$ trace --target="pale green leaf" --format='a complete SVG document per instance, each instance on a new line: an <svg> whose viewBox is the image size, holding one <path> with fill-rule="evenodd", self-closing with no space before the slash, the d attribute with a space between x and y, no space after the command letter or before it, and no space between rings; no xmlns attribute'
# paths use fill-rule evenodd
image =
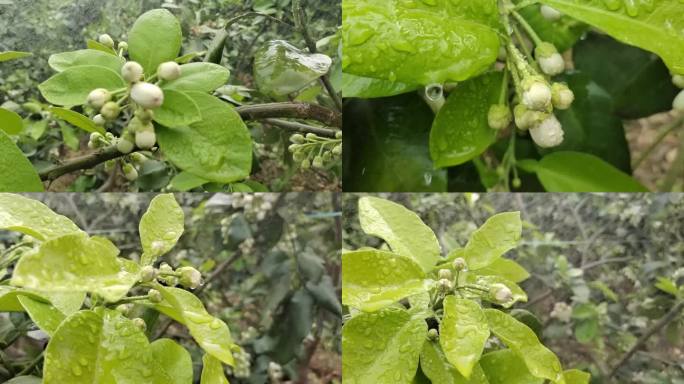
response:
<svg viewBox="0 0 684 384"><path fill-rule="evenodd" d="M492 216L479 228L473 233L464 250L463 256L466 261L469 270L476 270L488 266L497 260L502 255L517 245L521 237L522 225L519 212L504 212Z"/></svg>
<svg viewBox="0 0 684 384"><path fill-rule="evenodd" d="M193 91L202 92L211 92L227 83L230 77L230 72L226 67L211 63L202 62L200 63L193 63L181 65L181 75L178 79L166 82L162 86L163 90Z"/></svg>
<svg viewBox="0 0 684 384"><path fill-rule="evenodd" d="M176 190L182 192L186 192L199 187L210 182L210 181L200 177L188 172L182 171L173 177L169 185L172 190Z"/></svg>
<svg viewBox="0 0 684 384"><path fill-rule="evenodd" d="M363 384L367 383L386 384L409 383L415 375L419 360L419 355L426 338L427 325L423 318L418 317L414 318L405 310L397 308L389 308L373 313L366 313L355 316L345 323L342 329L342 348L344 352L342 360L344 380L346 384Z"/></svg>
<svg viewBox="0 0 684 384"><path fill-rule="evenodd" d="M679 293L678 288L675 282L667 278L662 277L658 277L657 280L657 284L656 282L655 287L664 292L673 295L677 297Z"/></svg>
<svg viewBox="0 0 684 384"><path fill-rule="evenodd" d="M368 234L382 238L394 252L412 258L427 272L431 270L440 258L441 251L439 243L433 231L422 221L418 215L399 204L384 199L372 197L362 197L359 201L359 218L363 231Z"/></svg>
<svg viewBox="0 0 684 384"><path fill-rule="evenodd" d="M252 166L252 140L245 124L238 113L231 106L208 94L196 92L186 92L200 107L202 121L195 123L188 127L169 129L161 126L156 130L160 148L169 161L181 169L211 181L223 183L228 183L244 179L250 174Z"/></svg>
<svg viewBox="0 0 684 384"><path fill-rule="evenodd" d="M21 116L14 112L0 107L0 129L4 131L10 135L15 135L19 134L22 130L24 125Z"/></svg>
<svg viewBox="0 0 684 384"><path fill-rule="evenodd" d="M406 297L429 291L432 281L425 278L425 274L417 263L405 256L377 250L360 250L342 254L342 304L361 309L367 312L372 312L392 304Z"/></svg>
<svg viewBox="0 0 684 384"><path fill-rule="evenodd" d="M193 380L193 369L191 357L187 350L171 339L164 338L156 340L150 344L150 349L156 361L172 380L169 384L192 384Z"/></svg>
<svg viewBox="0 0 684 384"><path fill-rule="evenodd" d="M482 356L480 363L490 384L544 384L545 380L541 378L534 377L527 368L522 358L509 349L505 349L488 353Z"/></svg>
<svg viewBox="0 0 684 384"><path fill-rule="evenodd" d="M479 304L472 300L455 298L452 294L443 300L444 316L440 325L440 334L439 341L447 360L466 378L470 378L473 370L480 358L486 342L490 335L487 320Z"/></svg>
<svg viewBox="0 0 684 384"><path fill-rule="evenodd" d="M479 365L480 364L476 364L469 379L462 376L447 359L439 343L431 341L426 341L423 346L420 357L420 363L421 369L427 378L429 378L433 383L448 384L488 384L487 379Z"/></svg>
<svg viewBox="0 0 684 384"><path fill-rule="evenodd" d="M111 47L109 47L95 40L89 39L88 38L86 42L87 44L87 48L93 50L95 50L109 54L109 55L118 56L115 50Z"/></svg>
<svg viewBox="0 0 684 384"><path fill-rule="evenodd" d="M528 271L514 260L503 258L499 258L491 264L481 269L477 270L477 275L487 276L491 275L495 276L499 276L515 283L519 283L527 279L530 275Z"/></svg>
<svg viewBox="0 0 684 384"><path fill-rule="evenodd" d="M393 96L417 90L418 86L414 85L366 77L343 73L342 76L342 86L341 84L342 93L345 98L351 98L353 97L366 99Z"/></svg>
<svg viewBox="0 0 684 384"><path fill-rule="evenodd" d="M5 384L40 384L42 383L42 379L38 377L32 376L17 376L4 383Z"/></svg>
<svg viewBox="0 0 684 384"><path fill-rule="evenodd" d="M73 233L44 242L37 251L24 255L17 264L11 281L12 285L24 287L31 289L68 293L87 292L99 294L108 301L113 302L122 298L137 281L139 277L139 265L129 260L117 258L119 251L112 243L105 239L96 237L90 238L84 233Z"/></svg>
<svg viewBox="0 0 684 384"><path fill-rule="evenodd" d="M93 120L77 112L73 111L69 109L56 107L50 107L49 110L54 116L63 120L71 124L88 132L97 132L103 135L107 132L103 127L96 125Z"/></svg>
<svg viewBox="0 0 684 384"><path fill-rule="evenodd" d="M69 68L79 66L89 65L105 67L119 74L125 61L125 59L121 57L112 55L98 50L88 49L75 51L59 53L51 55L48 61L49 66L57 72L61 72Z"/></svg>
<svg viewBox="0 0 684 384"><path fill-rule="evenodd" d="M6 193L0 193L0 228L12 231L17 231L33 237L39 240L46 240L81 231L71 220L64 216L57 214L44 204L36 200L19 195Z"/></svg>
<svg viewBox="0 0 684 384"><path fill-rule="evenodd" d="M18 299L18 296L24 294L25 291L14 287L2 285L0 288L0 312L21 312L26 311Z"/></svg>
<svg viewBox="0 0 684 384"><path fill-rule="evenodd" d="M42 183L38 174L31 163L25 156L23 152L19 149L8 135L2 130L0 130L0 192L42 192L44 189ZM0 217L0 222L2 222L2 217Z"/></svg>
<svg viewBox="0 0 684 384"><path fill-rule="evenodd" d="M50 304L45 302L40 301L26 295L19 295L18 299L21 304L34 322L38 327L49 335L52 336L62 322L66 317L63 313Z"/></svg>
<svg viewBox="0 0 684 384"><path fill-rule="evenodd" d="M89 93L95 89L102 88L112 91L126 87L126 84L119 74L106 67L96 66L85 66L71 67L53 76L38 86L39 89L44 98L49 102L56 105L69 106L82 105L86 103Z"/></svg>
<svg viewBox="0 0 684 384"><path fill-rule="evenodd" d="M180 23L172 13L165 9L156 9L147 12L140 16L134 24L128 35L129 53L132 59L142 65L147 75L155 74L159 65L162 63L175 60L180 51L181 47L182 33Z"/></svg>
<svg viewBox="0 0 684 384"><path fill-rule="evenodd" d="M77 292L73 293L69 292L57 292L35 291L40 295L46 298L54 307L67 316L79 311L83 305L86 296L86 292Z"/></svg>
<svg viewBox="0 0 684 384"><path fill-rule="evenodd" d="M157 284L157 289L161 292L166 302L166 306L172 308L174 312L162 311L176 320L186 325L195 341L209 354L215 357L224 363L233 366L234 364L234 359L231 352L231 347L233 343L228 326L221 320L209 314L202 303L196 296L189 292L178 288L166 287Z"/></svg>
<svg viewBox="0 0 684 384"><path fill-rule="evenodd" d="M10 51L6 51L4 52L0 52L0 62L2 62L27 57L32 55L33 54L28 52Z"/></svg>
<svg viewBox="0 0 684 384"><path fill-rule="evenodd" d="M567 370L563 373L566 384L590 384L591 375L589 373L585 372L575 369L570 369L572 370Z"/></svg>
<svg viewBox="0 0 684 384"><path fill-rule="evenodd" d="M523 359L531 374L536 377L548 379L558 384L565 384L562 368L559 360L556 355L543 345L541 344L536 335L531 329L511 316L501 311L494 309L485 309L484 311L488 320L491 332L495 335L514 352Z"/></svg>
<svg viewBox="0 0 684 384"><path fill-rule="evenodd" d="M223 367L220 360L217 359L211 355L205 354L202 359L203 365L200 382L200 384L229 384L224 372Z"/></svg>
<svg viewBox="0 0 684 384"><path fill-rule="evenodd" d="M575 0L541 0L541 3L549 5L565 14L598 28L615 38L627 44L636 46L655 53L661 57L672 71L684 75L684 16L684 3L680 0L641 1L620 1L586 0L579 2Z"/></svg>
<svg viewBox="0 0 684 384"><path fill-rule="evenodd" d="M186 126L201 121L202 117L200 110L196 102L185 93L176 90L164 89L164 100L162 106L154 111L154 121L166 127L172 128Z"/></svg>
<svg viewBox="0 0 684 384"><path fill-rule="evenodd" d="M150 265L160 256L166 253L173 248L183 233L184 229L184 212L172 194L165 194L161 195L157 195L151 202L146 212L141 219L139 225L139 229L143 252L141 259L141 265Z"/></svg>
<svg viewBox="0 0 684 384"><path fill-rule="evenodd" d="M130 320L113 310L100 310L96 311L80 311L67 318L57 330L47 348L43 372L45 384L138 383L163 384L174 383L171 379L161 368L153 357L148 341L144 333Z"/></svg>

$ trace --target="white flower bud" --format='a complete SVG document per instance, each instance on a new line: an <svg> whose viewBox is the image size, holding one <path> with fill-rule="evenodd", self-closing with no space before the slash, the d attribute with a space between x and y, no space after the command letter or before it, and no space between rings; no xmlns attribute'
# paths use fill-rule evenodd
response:
<svg viewBox="0 0 684 384"><path fill-rule="evenodd" d="M675 98L673 102L673 109L679 111L684 112L684 90L682 90Z"/></svg>
<svg viewBox="0 0 684 384"><path fill-rule="evenodd" d="M312 166L315 168L323 168L324 166L323 158L321 156L317 156L313 159L312 164Z"/></svg>
<svg viewBox="0 0 684 384"><path fill-rule="evenodd" d="M134 144L130 141L123 138L122 138L117 141L117 150L123 154L127 154L133 151L134 147Z"/></svg>
<svg viewBox="0 0 684 384"><path fill-rule="evenodd" d="M190 289L194 289L198 287L201 283L201 273L193 267L182 267L176 270L180 275L179 280L181 285L185 287Z"/></svg>
<svg viewBox="0 0 684 384"><path fill-rule="evenodd" d="M522 130L527 130L532 127L536 125L542 121L546 118L548 114L544 112L536 111L528 109L525 105L519 104L514 107L514 113L515 123L518 128Z"/></svg>
<svg viewBox="0 0 684 384"><path fill-rule="evenodd" d="M145 283L153 281L156 277L157 276L157 272L153 266L149 265L142 267L140 274L140 281Z"/></svg>
<svg viewBox="0 0 684 384"><path fill-rule="evenodd" d="M124 41L120 41L118 45L118 49L121 50L125 51L128 50L128 43Z"/></svg>
<svg viewBox="0 0 684 384"><path fill-rule="evenodd" d="M454 260L452 264L455 270L458 271L467 271L468 268L465 259L459 257Z"/></svg>
<svg viewBox="0 0 684 384"><path fill-rule="evenodd" d="M560 83L553 83L552 86L552 100L553 106L557 109L564 110L569 108L572 104L574 100L574 93L570 90L566 84Z"/></svg>
<svg viewBox="0 0 684 384"><path fill-rule="evenodd" d="M674 85L680 88L684 88L684 76L682 75L675 75L672 77L672 81Z"/></svg>
<svg viewBox="0 0 684 384"><path fill-rule="evenodd" d="M124 164L123 168L124 175L127 180L132 181L136 180L138 177L138 173L136 169L130 164Z"/></svg>
<svg viewBox="0 0 684 384"><path fill-rule="evenodd" d="M439 280L438 281L438 285L441 291L446 292L446 291L450 291L453 287L453 285L451 281L446 279L441 279Z"/></svg>
<svg viewBox="0 0 684 384"><path fill-rule="evenodd" d="M151 302L154 303L160 303L163 301L163 297L161 293L157 290L153 289L150 289L148 293L148 297Z"/></svg>
<svg viewBox="0 0 684 384"><path fill-rule="evenodd" d="M488 114L488 123L490 127L495 130L501 130L506 128L511 122L512 118L512 114L509 107L505 105L501 104L495 104L490 107Z"/></svg>
<svg viewBox="0 0 684 384"><path fill-rule="evenodd" d="M550 105L552 96L550 87L545 82L536 80L529 83L525 88L522 101L525 106L531 110L542 111L546 110Z"/></svg>
<svg viewBox="0 0 684 384"><path fill-rule="evenodd" d="M154 112L151 110L145 109L141 109L143 110L138 110L135 115L139 120L141 122L146 124L147 123L151 122L154 118Z"/></svg>
<svg viewBox="0 0 684 384"><path fill-rule="evenodd" d="M156 136L155 131L152 125L148 124L147 126L135 133L135 137L136 147L143 149L150 149L155 145L156 141Z"/></svg>
<svg viewBox="0 0 684 384"><path fill-rule="evenodd" d="M153 84L144 82L139 82L134 85L131 90L131 97L133 101L145 109L155 109L161 106L164 100L164 95L162 90L157 86Z"/></svg>
<svg viewBox="0 0 684 384"><path fill-rule="evenodd" d="M100 126L104 126L106 123L106 121L104 117L100 114L97 115L93 117L93 121L96 125Z"/></svg>
<svg viewBox="0 0 684 384"><path fill-rule="evenodd" d="M102 108L105 103L109 102L112 98L111 93L106 89L102 88L98 88L90 92L87 98L87 103L92 107L98 110Z"/></svg>
<svg viewBox="0 0 684 384"><path fill-rule="evenodd" d="M447 269L441 269L438 271L438 275L439 279L444 279L451 280L453 276L452 275L451 271Z"/></svg>
<svg viewBox="0 0 684 384"><path fill-rule="evenodd" d="M105 104L101 109L99 114L107 120L114 120L118 117L120 113L120 109L119 105L115 102L110 101L110 102L105 103Z"/></svg>
<svg viewBox="0 0 684 384"><path fill-rule="evenodd" d="M438 330L433 328L429 330L427 334L428 339L434 341L438 340L439 336Z"/></svg>
<svg viewBox="0 0 684 384"><path fill-rule="evenodd" d="M564 132L560 123L554 114L550 114L546 119L537 125L530 129L530 133L535 143L542 148L548 148L558 146L563 142Z"/></svg>
<svg viewBox="0 0 684 384"><path fill-rule="evenodd" d="M556 9L546 5L542 5L540 10L543 17L547 20L551 21L555 21L560 19L562 15L562 13L557 10Z"/></svg>
<svg viewBox="0 0 684 384"><path fill-rule="evenodd" d="M171 61L160 64L157 71L157 74L160 79L169 81L177 79L181 76L181 68L179 64L173 61Z"/></svg>
<svg viewBox="0 0 684 384"><path fill-rule="evenodd" d="M339 144L333 148L332 153L337 156L341 155L342 153L342 144Z"/></svg>
<svg viewBox="0 0 684 384"><path fill-rule="evenodd" d="M499 283L495 283L490 286L490 293L495 300L500 303L505 303L511 300L513 297L511 290L505 285Z"/></svg>
<svg viewBox="0 0 684 384"><path fill-rule="evenodd" d="M305 141L305 139L303 135L299 134L295 134L290 137L290 142L291 142L295 144L303 144Z"/></svg>
<svg viewBox="0 0 684 384"><path fill-rule="evenodd" d="M123 65L121 70L121 74L124 80L129 83L134 83L140 81L143 75L144 70L142 66L138 63L134 61L128 61Z"/></svg>
<svg viewBox="0 0 684 384"><path fill-rule="evenodd" d="M98 41L102 44L106 46L111 48L114 47L114 42L111 36L107 34L103 34L99 36Z"/></svg>
<svg viewBox="0 0 684 384"><path fill-rule="evenodd" d="M141 318L135 318L131 320L137 328L138 327L143 333L146 329L146 322Z"/></svg>
<svg viewBox="0 0 684 384"><path fill-rule="evenodd" d="M535 55L543 72L548 75L553 76L560 74L565 70L565 63L563 58L557 51L554 45L550 43L544 42L536 46Z"/></svg>

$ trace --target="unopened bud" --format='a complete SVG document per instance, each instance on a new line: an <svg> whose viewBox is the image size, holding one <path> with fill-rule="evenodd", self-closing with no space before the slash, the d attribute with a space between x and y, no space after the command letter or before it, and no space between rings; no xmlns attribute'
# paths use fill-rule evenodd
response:
<svg viewBox="0 0 684 384"><path fill-rule="evenodd" d="M125 178L130 181L135 181L138 177L138 173L136 169L130 164L124 164L123 168L122 169L124 173Z"/></svg>
<svg viewBox="0 0 684 384"><path fill-rule="evenodd" d="M145 321L141 318L135 318L131 320L135 326L144 332L146 329L146 325Z"/></svg>
<svg viewBox="0 0 684 384"><path fill-rule="evenodd" d="M438 272L438 278L440 279L444 279L451 280L453 276L450 270L446 269L440 269Z"/></svg>
<svg viewBox="0 0 684 384"><path fill-rule="evenodd" d="M177 63L173 61L169 61L159 65L157 72L159 79L169 81L177 79L181 76L181 66Z"/></svg>
<svg viewBox="0 0 684 384"><path fill-rule="evenodd" d="M450 291L453 287L453 285L451 281L446 279L442 279L438 280L438 286L441 291L444 292Z"/></svg>
<svg viewBox="0 0 684 384"><path fill-rule="evenodd" d="M574 100L574 94L565 83L552 83L552 101L553 105L556 109L563 110L568 109L572 104Z"/></svg>
<svg viewBox="0 0 684 384"><path fill-rule="evenodd" d="M673 102L673 109L682 112L684 112L684 90L682 90L675 98Z"/></svg>
<svg viewBox="0 0 684 384"><path fill-rule="evenodd" d="M531 79L526 81L525 80L523 86L525 91L524 91L522 99L523 104L529 109L537 111L546 111L551 104L551 89L545 81L534 78Z"/></svg>
<svg viewBox="0 0 684 384"><path fill-rule="evenodd" d="M155 109L161 106L164 101L164 95L162 90L156 85L144 82L138 82L131 88L131 97L134 102L145 109Z"/></svg>
<svg viewBox="0 0 684 384"><path fill-rule="evenodd" d="M502 303L506 303L512 299L512 292L508 287L504 285L499 283L495 283L490 286L490 294L497 302Z"/></svg>
<svg viewBox="0 0 684 384"><path fill-rule="evenodd" d="M684 88L684 75L675 75L672 77L672 81L674 85L680 88Z"/></svg>
<svg viewBox="0 0 684 384"><path fill-rule="evenodd" d="M185 287L190 289L194 289L198 287L201 283L201 273L192 267L180 267L176 272L180 274L179 279L180 284Z"/></svg>
<svg viewBox="0 0 684 384"><path fill-rule="evenodd" d="M101 116L105 118L107 120L114 120L119 116L120 112L120 108L118 104L115 102L112 101L105 103L100 112Z"/></svg>
<svg viewBox="0 0 684 384"><path fill-rule="evenodd" d="M140 274L140 281L144 283L150 282L154 280L157 276L157 272L153 266L149 265L142 267Z"/></svg>
<svg viewBox="0 0 684 384"><path fill-rule="evenodd" d="M540 10L543 17L547 20L551 21L555 21L560 19L562 15L562 13L557 10L556 9L546 5L542 5Z"/></svg>
<svg viewBox="0 0 684 384"><path fill-rule="evenodd" d="M303 135L299 134L295 134L290 137L290 142L294 144L301 144L305 142L305 138Z"/></svg>
<svg viewBox="0 0 684 384"><path fill-rule="evenodd" d="M505 105L501 104L495 104L490 107L488 114L488 123L490 127L495 130L501 130L506 128L510 123L512 119L512 114L509 107Z"/></svg>
<svg viewBox="0 0 684 384"><path fill-rule="evenodd" d="M123 65L121 70L121 74L124 80L129 83L134 83L140 81L143 75L143 67L138 63L134 61L128 61Z"/></svg>
<svg viewBox="0 0 684 384"><path fill-rule="evenodd" d="M106 89L102 88L98 88L90 92L87 98L87 103L95 109L100 110L104 104L111 100L112 96L110 92Z"/></svg>
<svg viewBox="0 0 684 384"><path fill-rule="evenodd" d="M163 301L163 297L162 295L159 291L154 289L150 289L148 293L148 298L151 302L155 303L159 303Z"/></svg>
<svg viewBox="0 0 684 384"><path fill-rule="evenodd" d="M438 340L439 336L437 329L432 328L431 330L430 328L427 334L427 338L432 341L434 341Z"/></svg>
<svg viewBox="0 0 684 384"><path fill-rule="evenodd" d="M98 42L108 47L113 48L114 46L114 41L110 35L106 34L103 34L98 37Z"/></svg>
<svg viewBox="0 0 684 384"><path fill-rule="evenodd" d="M558 146L563 142L564 136L564 132L560 123L554 114L550 114L543 122L530 129L530 133L535 143L542 148L548 148Z"/></svg>

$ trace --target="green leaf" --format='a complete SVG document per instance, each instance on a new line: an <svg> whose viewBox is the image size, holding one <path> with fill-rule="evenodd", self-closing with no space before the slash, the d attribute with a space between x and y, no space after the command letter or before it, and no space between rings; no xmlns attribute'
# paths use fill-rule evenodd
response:
<svg viewBox="0 0 684 384"><path fill-rule="evenodd" d="M491 264L481 269L477 270L477 274L483 276L499 276L508 280L514 283L519 283L525 280L530 276L529 272L516 262L512 260L504 258L499 258Z"/></svg>
<svg viewBox="0 0 684 384"><path fill-rule="evenodd" d="M564 384L563 373L561 365L556 355L540 343L534 332L528 327L511 316L498 310L492 309L485 309L484 311L489 323L491 332L495 335L514 352L523 359L531 374L536 377L548 379L558 384Z"/></svg>
<svg viewBox="0 0 684 384"><path fill-rule="evenodd" d="M188 172L183 171L176 174L170 182L169 186L172 190L176 190L182 192L186 192L199 187L210 182L210 181L200 177L192 174Z"/></svg>
<svg viewBox="0 0 684 384"><path fill-rule="evenodd" d="M657 280L658 280L656 284L655 285L656 288L666 293L673 295L673 296L678 297L679 293L677 285L671 280L667 278L663 277L658 277Z"/></svg>
<svg viewBox="0 0 684 384"><path fill-rule="evenodd" d="M203 365L200 381L200 384L230 384L225 376L225 375L221 361L208 354L205 354L202 359Z"/></svg>
<svg viewBox="0 0 684 384"><path fill-rule="evenodd" d="M0 312L23 312L25 309L18 300L18 296L22 293L22 291L10 286L0 286Z"/></svg>
<svg viewBox="0 0 684 384"><path fill-rule="evenodd" d="M342 304L362 309L367 312L372 312L392 304L403 298L427 291L433 282L427 279L419 264L408 257L378 250L367 249L343 253L342 258Z"/></svg>
<svg viewBox="0 0 684 384"><path fill-rule="evenodd" d="M445 0L438 0L427 2L403 2L392 0L385 0L369 2L364 0L343 0L343 25L342 30L344 42L343 66L344 72L362 76L423 85L448 81L462 81L486 70L496 59L499 47L497 5L496 1L469 0L456 2Z"/></svg>
<svg viewBox="0 0 684 384"><path fill-rule="evenodd" d="M61 136L62 136L62 140L67 147L73 151L78 151L80 148L80 140L77 136L74 128L70 125L62 121L58 122L60 130Z"/></svg>
<svg viewBox="0 0 684 384"><path fill-rule="evenodd" d="M80 310L83 305L86 296L85 292L70 293L66 292L55 292L37 291L43 296L56 308L65 315L70 315Z"/></svg>
<svg viewBox="0 0 684 384"><path fill-rule="evenodd" d="M57 330L47 347L43 371L45 384L69 383L74 384L113 383L117 382L163 384L174 382L161 368L153 357L146 336L132 321L124 317L118 311L104 309L99 311L80 311L67 318Z"/></svg>
<svg viewBox="0 0 684 384"><path fill-rule="evenodd" d="M30 162L12 140L4 131L0 130L0 176L0 192L42 192L44 189L42 183L38 174ZM2 218L0 218L0 223L2 222Z"/></svg>
<svg viewBox="0 0 684 384"><path fill-rule="evenodd" d="M344 103L343 122L345 135L344 141L346 148L354 148L353 152L346 149L343 153L344 170L343 175L343 184L346 192L445 192L447 188L447 170L435 169L429 154L429 134L434 117L433 113L423 100L414 92L394 97L369 100L352 99Z"/></svg>
<svg viewBox="0 0 684 384"><path fill-rule="evenodd" d="M440 258L441 250L439 243L433 231L422 221L418 215L401 205L388 200L372 197L361 197L358 202L360 223L364 232L370 235L379 237L385 241L395 253L410 257L416 262L427 272L431 270Z"/></svg>
<svg viewBox="0 0 684 384"><path fill-rule="evenodd" d="M575 94L575 100L569 109L555 112L565 133L563 142L559 146L548 149L539 148L538 151L542 156L554 152L570 151L586 153L594 155L609 163L624 172L631 172L630 150L626 138L622 120L613 114L613 102L611 96L583 73L568 74L563 80L567 80L569 86Z"/></svg>
<svg viewBox="0 0 684 384"><path fill-rule="evenodd" d="M96 124L89 118L77 112L73 111L69 109L56 107L50 107L49 110L54 116L63 120L71 124L88 132L97 132L103 135L106 133L106 130L102 127Z"/></svg>
<svg viewBox="0 0 684 384"><path fill-rule="evenodd" d="M0 129L6 133L10 135L15 135L19 134L22 130L24 125L21 116L12 111L0 107Z"/></svg>
<svg viewBox="0 0 684 384"><path fill-rule="evenodd" d="M359 314L345 323L342 329L342 348L344 352L342 362L345 381L352 383L368 383L385 384L410 383L415 374L418 366L419 357L427 332L427 325L421 317L413 318L407 311L397 308L388 308L379 312Z"/></svg>
<svg viewBox="0 0 684 384"><path fill-rule="evenodd" d="M640 3L631 1L624 2L618 1L587 0L580 2L573 0L541 0L541 3L549 5L563 13L589 24L601 30L623 42L659 54L674 73L684 74L684 18L672 16L684 14L684 2L677 0L664 0L656 2L644 2Z"/></svg>
<svg viewBox="0 0 684 384"><path fill-rule="evenodd" d="M522 223L520 219L520 212L504 212L492 216L479 228L472 235L463 251L463 257L466 261L469 270L477 270L488 266L500 258L503 254L516 246L521 239Z"/></svg>
<svg viewBox="0 0 684 384"><path fill-rule="evenodd" d="M397 82L392 82L385 80L359 76L343 73L342 76L342 93L345 98L349 98L353 97L366 99L392 96L413 91L417 89L417 85L406 84Z"/></svg>
<svg viewBox="0 0 684 384"><path fill-rule="evenodd" d="M449 384L489 384L479 364L475 364L472 374L469 379L464 378L447 360L439 343L431 341L426 341L423 346L420 356L420 367L424 374L430 379L432 383Z"/></svg>
<svg viewBox="0 0 684 384"><path fill-rule="evenodd" d="M38 327L50 336L52 336L62 322L66 317L65 315L53 306L48 303L43 302L31 297L24 295L18 295L18 300L34 322Z"/></svg>
<svg viewBox="0 0 684 384"><path fill-rule="evenodd" d="M54 54L49 57L48 63L51 68L58 72L61 72L72 67L81 66L97 66L109 68L116 73L120 73L125 60L123 57L115 56L98 50L88 49Z"/></svg>
<svg viewBox="0 0 684 384"><path fill-rule="evenodd" d="M321 280L316 284L310 281L305 284L307 290L320 306L326 309L335 315L341 317L343 314L342 308L337 293L330 276L326 275L321 278Z"/></svg>
<svg viewBox="0 0 684 384"><path fill-rule="evenodd" d="M559 52L563 52L574 46L576 42L580 40L585 33L589 30L589 26L565 15L558 20L548 20L544 18L540 10L540 5L537 4L520 9L519 12L533 28L542 40L553 44L557 48ZM523 0L517 0L516 3L519 3Z"/></svg>
<svg viewBox="0 0 684 384"><path fill-rule="evenodd" d="M193 381L193 367L191 357L187 350L171 339L163 338L156 340L150 344L150 351L159 365L172 380L169 384L191 384Z"/></svg>
<svg viewBox="0 0 684 384"><path fill-rule="evenodd" d="M430 153L436 167L448 167L462 164L480 155L491 145L495 142L497 131L489 127L488 114L491 105L498 103L502 79L502 72L491 72L460 84L449 96L437 115L432 126L430 137Z"/></svg>
<svg viewBox="0 0 684 384"><path fill-rule="evenodd" d="M445 297L443 302L444 316L440 325L440 332L439 341L447 360L466 378L470 378L474 368L480 359L486 342L490 335L487 320L479 304L472 300L456 298L453 294Z"/></svg>
<svg viewBox="0 0 684 384"><path fill-rule="evenodd" d="M143 253L141 260L141 265L151 265L160 256L171 250L175 245L183 233L184 229L184 212L176 200L173 194L164 194L155 196L139 223L139 229Z"/></svg>
<svg viewBox="0 0 684 384"><path fill-rule="evenodd" d="M183 92L172 90L164 90L164 100L162 106L154 111L154 121L166 127L170 128L181 127L196 123L203 119L198 106L193 99Z"/></svg>
<svg viewBox="0 0 684 384"><path fill-rule="evenodd" d="M472 274L468 274L468 282L474 284L488 287L494 284L502 284L511 290L512 294L512 299L505 303L497 303L505 308L510 308L514 304L518 302L527 302L528 299L526 294L518 285L511 281L499 276L479 276Z"/></svg>
<svg viewBox="0 0 684 384"><path fill-rule="evenodd" d="M129 53L132 59L142 65L147 75L155 74L159 65L165 62L174 60L178 55L181 49L182 35L180 23L172 13L164 9L156 9L147 12L140 16L134 24L128 35Z"/></svg>
<svg viewBox="0 0 684 384"><path fill-rule="evenodd" d="M6 51L4 52L0 52L0 62L8 61L22 58L27 57L32 55L33 54L28 52L10 51Z"/></svg>
<svg viewBox="0 0 684 384"><path fill-rule="evenodd" d="M505 349L488 353L482 356L480 363L490 384L544 384L545 380L541 378L537 378L531 375L522 358L509 349Z"/></svg>
<svg viewBox="0 0 684 384"><path fill-rule="evenodd" d="M252 141L246 126L236 111L229 105L210 95L196 92L186 92L200 108L202 120L187 127L170 129L161 127L156 131L160 147L168 159L181 169L211 181L226 183L237 181L245 178L250 175L252 159Z"/></svg>
<svg viewBox="0 0 684 384"><path fill-rule="evenodd" d="M576 45L573 51L573 60L576 68L600 85L612 96L617 114L626 119L633 119L645 117L672 109L672 102L679 90L672 82L672 78L669 71L660 58L646 51L620 43L609 37L597 34L591 34Z"/></svg>
<svg viewBox="0 0 684 384"><path fill-rule="evenodd" d="M42 241L58 237L75 232L80 232L80 230L71 220L64 216L57 214L44 204L36 200L19 195L6 193L0 193L0 228L7 230L21 232Z"/></svg>
<svg viewBox="0 0 684 384"><path fill-rule="evenodd" d="M536 173L547 192L647 192L648 190L637 181L601 159L593 155L577 152L564 151L562 152L555 152L545 156L540 161L528 160L521 160L516 164L523 170Z"/></svg>
<svg viewBox="0 0 684 384"><path fill-rule="evenodd" d="M95 89L102 88L111 91L126 87L126 84L119 74L105 67L97 66L80 66L69 68L53 76L41 84L38 87L44 98L49 102L56 105L71 106L85 104L89 93Z"/></svg>
<svg viewBox="0 0 684 384"><path fill-rule="evenodd" d="M234 364L234 359L231 352L231 347L233 343L228 326L221 320L209 314L204 307L202 303L196 296L189 292L178 288L166 287L157 284L156 288L162 293L168 307L174 311L162 310L163 314L164 313L185 325L196 342L202 347L204 351L220 360L224 363L233 366Z"/></svg>
<svg viewBox="0 0 684 384"><path fill-rule="evenodd" d="M32 376L17 376L4 383L5 384L40 384L42 383L42 379L38 377Z"/></svg>
<svg viewBox="0 0 684 384"><path fill-rule="evenodd" d="M114 302L125 296L128 291L138 280L139 266L132 261L117 258L119 251L112 243L105 239L96 237L90 238L84 233L72 233L44 242L36 252L24 255L17 264L11 281L12 285L39 290L70 293L83 292L97 293L110 302Z"/></svg>
<svg viewBox="0 0 684 384"><path fill-rule="evenodd" d="M162 86L163 90L193 91L202 92L211 92L227 83L230 77L230 71L224 67L216 64L203 62L201 63L193 63L181 65L181 75L178 79L166 82Z"/></svg>
<svg viewBox="0 0 684 384"><path fill-rule="evenodd" d="M95 40L89 39L87 39L87 48L93 50L104 52L110 55L117 56L118 56L117 52L112 48L105 45Z"/></svg>
<svg viewBox="0 0 684 384"><path fill-rule="evenodd" d="M566 384L590 384L591 374L576 369L567 370L563 373Z"/></svg>

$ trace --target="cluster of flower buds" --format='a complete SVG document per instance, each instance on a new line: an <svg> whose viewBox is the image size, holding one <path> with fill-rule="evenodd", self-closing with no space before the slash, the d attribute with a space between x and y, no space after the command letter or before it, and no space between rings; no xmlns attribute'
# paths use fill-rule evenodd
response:
<svg viewBox="0 0 684 384"><path fill-rule="evenodd" d="M313 133L309 133L305 135L299 134L295 134L290 137L291 145L287 148L292 154L294 161L300 164L301 168L308 169L312 167L317 168L324 168L331 163L339 159L342 153L342 132L338 130L334 138L329 138L321 137Z"/></svg>
<svg viewBox="0 0 684 384"><path fill-rule="evenodd" d="M678 87L683 89L675 98L673 102L673 109L677 111L684 112L684 75L674 75L672 78L673 84Z"/></svg>
<svg viewBox="0 0 684 384"><path fill-rule="evenodd" d="M269 193L256 193L252 194L234 193L231 196L232 207L236 209L243 208L243 213L247 219L253 221L253 220L260 221L264 219L268 213L272 210L273 206L277 199L277 195Z"/></svg>
<svg viewBox="0 0 684 384"><path fill-rule="evenodd" d="M242 348L237 349L239 350L232 352L235 364L231 367L227 367L228 374L229 374L237 378L248 378L251 374L251 366L252 356L246 351Z"/></svg>
<svg viewBox="0 0 684 384"><path fill-rule="evenodd" d="M146 283L158 280L170 286L175 286L179 284L185 288L190 289L195 289L202 284L202 277L199 271L192 267L182 267L175 270L169 265L163 262L157 270L152 266L146 266L141 269L140 281ZM158 291L154 290L150 290L148 293L149 300L153 302L161 302L163 299Z"/></svg>

